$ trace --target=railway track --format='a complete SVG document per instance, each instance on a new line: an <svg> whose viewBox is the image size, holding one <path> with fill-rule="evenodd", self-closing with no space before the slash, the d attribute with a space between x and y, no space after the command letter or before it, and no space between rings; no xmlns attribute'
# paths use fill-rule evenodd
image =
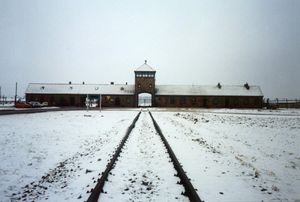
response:
<svg viewBox="0 0 300 202"><path fill-rule="evenodd" d="M139 112L129 127L110 161L107 165L106 169L102 174L94 188L90 191L91 193L87 201L90 202L121 199L128 200L127 196L130 200L144 200L148 201L165 199L162 197L168 197L169 201L174 200L185 201L200 202L201 200L175 155L157 123L151 113L144 112Z"/></svg>

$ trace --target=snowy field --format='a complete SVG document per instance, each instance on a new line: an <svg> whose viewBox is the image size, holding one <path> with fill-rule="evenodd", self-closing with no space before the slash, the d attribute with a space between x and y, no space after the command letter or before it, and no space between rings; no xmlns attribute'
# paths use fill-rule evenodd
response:
<svg viewBox="0 0 300 202"><path fill-rule="evenodd" d="M12 105L0 106L0 111L11 111L26 110L36 110L45 109L43 110L50 109L57 109L60 107L45 107L29 108L17 108L13 105L15 104Z"/></svg>
<svg viewBox="0 0 300 202"><path fill-rule="evenodd" d="M0 103L0 110L14 110L15 109L14 104L15 103L11 104L4 104Z"/></svg>
<svg viewBox="0 0 300 202"><path fill-rule="evenodd" d="M137 113L136 111L118 112L106 112L92 111L88 112L82 111L71 111L69 112L52 112L44 113L0 116L0 143L1 147L0 160L0 201L8 201L20 198L30 201L36 200L41 201L61 201L63 200L72 201L80 199L76 201L82 201L88 198L89 194L86 192L95 186L93 178L97 180L99 172L104 170L108 161L125 133L128 127Z"/></svg>
<svg viewBox="0 0 300 202"><path fill-rule="evenodd" d="M233 110L221 109L217 110L187 109L151 109L155 118L195 188L197 188L200 198L206 201L300 201L300 110ZM107 163L138 111L134 110L108 110L106 111L76 111L54 112L0 116L0 201L16 201L20 199L30 201L83 201L88 198L90 189L94 187L99 174L104 171ZM179 194L183 188L176 184L177 179L173 176L174 171L171 165L160 140L155 132L149 115L144 111L129 138L121 155L104 189L108 193L102 195L101 201L113 201L117 200L132 201L186 201L187 199ZM153 165L159 165L159 170Z"/></svg>
<svg viewBox="0 0 300 202"><path fill-rule="evenodd" d="M300 200L300 118L299 111L295 110L260 111L254 110L214 110L202 112L201 110L193 112L169 112L153 113L153 114L172 147L187 174L192 180L193 185L198 189L198 193L203 200L207 201L279 201L295 201Z"/></svg>

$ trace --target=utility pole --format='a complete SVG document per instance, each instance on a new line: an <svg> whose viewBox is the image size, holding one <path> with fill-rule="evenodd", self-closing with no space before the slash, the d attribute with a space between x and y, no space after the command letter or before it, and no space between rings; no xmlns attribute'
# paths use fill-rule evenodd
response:
<svg viewBox="0 0 300 202"><path fill-rule="evenodd" d="M16 107L17 95L17 85L18 85L16 81L15 92L15 97L14 102Z"/></svg>
<svg viewBox="0 0 300 202"><path fill-rule="evenodd" d="M1 91L1 85L0 88L0 105L1 103L1 94L2 96Z"/></svg>
<svg viewBox="0 0 300 202"><path fill-rule="evenodd" d="M100 93L99 96L99 109L101 113L102 103L102 97Z"/></svg>

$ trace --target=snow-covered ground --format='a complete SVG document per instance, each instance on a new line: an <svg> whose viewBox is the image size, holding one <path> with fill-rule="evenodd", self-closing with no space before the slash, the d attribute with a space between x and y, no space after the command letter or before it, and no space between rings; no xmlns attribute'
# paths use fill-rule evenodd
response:
<svg viewBox="0 0 300 202"><path fill-rule="evenodd" d="M88 111L70 111L68 112L51 112L43 113L0 116L0 145L1 149L0 156L0 201L8 201L19 198L25 199L29 201L36 200L60 201L64 200L73 201L78 198L81 202L89 197L87 191L94 187L94 179L97 179L99 172L104 170L108 161L124 135L128 127L137 113L136 111L110 112Z"/></svg>
<svg viewBox="0 0 300 202"><path fill-rule="evenodd" d="M211 110L210 113L194 112L154 112L153 114L169 142L187 174L191 179L201 198L206 201L256 201L285 200L292 201L300 199L300 152L299 148L300 140L300 118L298 110L280 113L282 111L275 111L273 116L271 111L264 112L253 110ZM259 115L259 113L264 114L269 115ZM215 111L219 113L212 113Z"/></svg>
<svg viewBox="0 0 300 202"><path fill-rule="evenodd" d="M9 104L4 104L0 103L0 110L14 110L15 109L14 104L15 103Z"/></svg>
<svg viewBox="0 0 300 202"><path fill-rule="evenodd" d="M263 201L278 200L295 201L300 199L300 121L300 110L235 110L219 109L215 110L199 109L164 109L152 108L153 114L195 188L197 188L200 198L206 201ZM89 192L95 185L100 173L104 171L107 163L138 111L134 109L118 109L101 111L76 111L54 112L0 116L0 201L13 201L18 198L30 201L84 201L89 197ZM143 113L126 144L124 149L104 189L108 193L101 196L103 200L110 200L113 192L113 198L138 201L161 200L165 199L171 201L177 196L179 201L187 200L177 193L181 191L180 186L171 183L176 181L169 159L164 153L165 149L155 133L149 116ZM162 173L158 172L164 170L170 172L170 179ZM161 170L156 170L154 164L160 164ZM153 192L153 196L149 195L150 187ZM140 159L139 164L132 163ZM141 196L142 192L148 193ZM124 193L118 191L122 189Z"/></svg>
<svg viewBox="0 0 300 202"><path fill-rule="evenodd" d="M60 107L45 107L29 108L15 108L13 104L12 106L0 106L0 112L1 110L4 111L8 110L10 111L25 110L36 110L45 109L43 110L50 109L57 109Z"/></svg>
<svg viewBox="0 0 300 202"><path fill-rule="evenodd" d="M189 201L187 197L180 194L185 191L183 185L175 184L181 180L173 175L177 173L174 168L168 153L155 129L149 114L146 112L142 112L139 119L136 124L125 145L114 169L112 170L107 182L104 187L105 194L100 195L99 201L179 201Z"/></svg>

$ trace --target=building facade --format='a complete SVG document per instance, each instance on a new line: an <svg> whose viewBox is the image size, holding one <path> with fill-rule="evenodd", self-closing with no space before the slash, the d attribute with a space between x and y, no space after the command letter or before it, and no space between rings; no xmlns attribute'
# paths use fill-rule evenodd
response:
<svg viewBox="0 0 300 202"><path fill-rule="evenodd" d="M184 107L215 108L262 108L263 104L263 95L259 86L251 86L247 84L241 85L222 85L219 83L214 86L192 85L156 85L155 79L156 77L156 71L145 62L144 64L134 71L135 75L135 85L121 84L73 84L70 82L66 84L36 83L30 83L27 88L26 93L26 102L32 101L47 102L49 106L74 106L81 107L85 106L86 98L93 100L97 103L101 102L102 107L138 107L142 106L165 107Z"/></svg>

